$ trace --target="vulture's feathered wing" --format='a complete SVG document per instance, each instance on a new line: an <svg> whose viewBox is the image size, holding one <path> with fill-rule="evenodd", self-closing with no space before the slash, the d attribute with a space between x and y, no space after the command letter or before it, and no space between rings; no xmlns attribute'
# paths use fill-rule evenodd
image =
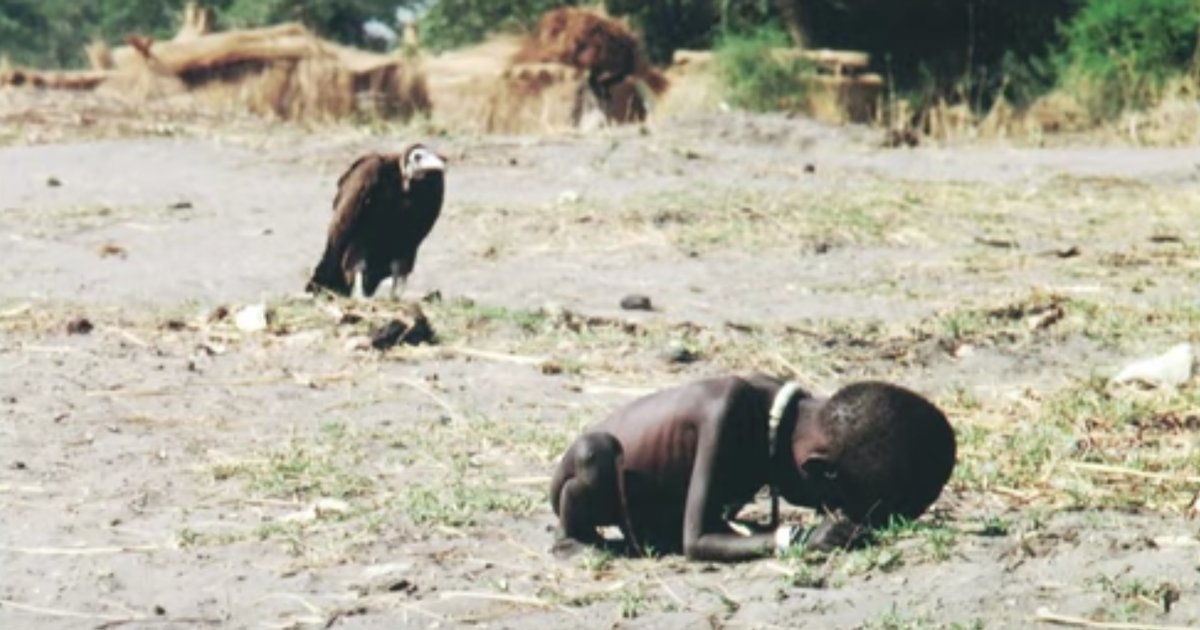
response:
<svg viewBox="0 0 1200 630"><path fill-rule="evenodd" d="M384 278L391 276L393 298L413 269L418 249L438 218L444 195L444 159L423 145L414 145L400 154L372 154L361 157L340 177L325 251L307 287L310 292L322 288L346 296L356 293L370 297Z"/></svg>

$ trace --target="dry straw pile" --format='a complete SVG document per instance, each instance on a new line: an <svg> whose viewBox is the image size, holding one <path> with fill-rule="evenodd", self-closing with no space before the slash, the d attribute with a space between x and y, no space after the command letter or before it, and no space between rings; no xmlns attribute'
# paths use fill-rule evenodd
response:
<svg viewBox="0 0 1200 630"><path fill-rule="evenodd" d="M75 72L44 72L0 67L0 85L103 91L128 99L147 100L182 95L208 103L242 108L287 119L338 118L361 114L404 118L431 111L432 104L422 72L404 57L365 52L323 40L298 24L286 24L265 28L209 33L209 12L189 4L179 33L170 41L159 42L131 35L126 45L113 49L98 41L85 50L93 69Z"/></svg>
<svg viewBox="0 0 1200 630"><path fill-rule="evenodd" d="M437 56L426 62L432 90L437 96L439 118L450 124L482 127L481 131L510 133L560 130L586 126L588 117L603 124L638 122L646 119L651 100L663 94L669 85L665 76L650 65L638 36L625 23L595 10L569 7L551 10L542 16L534 33L521 38L495 38L481 45ZM593 88L602 83L606 94L598 96Z"/></svg>

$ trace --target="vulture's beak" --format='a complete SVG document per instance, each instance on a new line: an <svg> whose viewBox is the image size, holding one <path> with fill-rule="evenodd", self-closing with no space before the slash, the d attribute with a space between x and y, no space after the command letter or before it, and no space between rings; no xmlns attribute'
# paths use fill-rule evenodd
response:
<svg viewBox="0 0 1200 630"><path fill-rule="evenodd" d="M409 177L414 180L422 179L425 175L432 172L436 172L440 173L444 172L446 165L445 159L431 151L422 151L413 155L410 170Z"/></svg>

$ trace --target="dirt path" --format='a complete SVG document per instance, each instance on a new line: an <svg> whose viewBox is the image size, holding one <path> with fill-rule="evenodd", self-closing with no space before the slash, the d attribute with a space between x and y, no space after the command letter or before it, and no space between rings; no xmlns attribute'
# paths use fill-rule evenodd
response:
<svg viewBox="0 0 1200 630"><path fill-rule="evenodd" d="M439 346L377 353L352 349L371 326L390 316L386 302L362 309L363 323L342 323L340 312L297 296L321 246L334 180L355 154L400 146L411 135L283 129L200 137L91 139L86 132L48 144L27 144L37 126L1 126L0 216L0 627L453 627L469 624L491 627L1028 627L1038 611L1183 627L1200 625L1200 539L1182 513L1197 485L1197 388L1168 393L1106 392L1101 381L1124 362L1200 336L1197 304L1200 150L976 147L880 150L869 133L780 118L732 115L581 138L441 138L434 143L452 158L447 205L409 284L409 298L441 292L426 308L443 339ZM542 493L555 458L584 424L640 392L694 376L754 368L789 370L820 390L865 377L897 379L938 399L957 425L963 459L934 519L892 533L881 546L812 564L793 559L714 568L677 559L556 561L546 553L552 519ZM270 331L246 335L211 312L259 302L273 311ZM655 313L621 313L616 302L633 291L652 296ZM96 326L88 335L68 335L65 324L80 315ZM686 365L668 359L682 347L699 357Z"/></svg>

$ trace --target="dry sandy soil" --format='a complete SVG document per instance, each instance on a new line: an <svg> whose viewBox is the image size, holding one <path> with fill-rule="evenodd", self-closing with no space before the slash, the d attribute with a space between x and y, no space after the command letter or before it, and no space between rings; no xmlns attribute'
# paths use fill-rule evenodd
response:
<svg viewBox="0 0 1200 630"><path fill-rule="evenodd" d="M1200 539L1186 512L1200 483L1200 387L1145 392L1104 383L1122 364L1200 337L1200 149L979 146L880 149L871 130L830 128L794 118L730 114L580 136L464 137L425 128L311 128L149 111L111 111L0 90L0 628L158 627L628 627L995 628L1036 626L1052 614L1091 622L1200 627ZM916 524L896 526L865 551L717 566L671 558L554 560L547 552L553 518L543 493L556 458L582 426L645 391L701 376L756 368L792 376L822 393L863 377L895 380L935 398L956 424L961 463L936 510ZM362 151L392 149L419 138L452 158L444 216L426 243L405 297L441 294L423 305L440 337L436 345L377 352L354 347L397 306L384 299L364 305L308 300L299 292L321 249L335 178ZM247 334L215 312L260 303L272 313L269 330ZM654 312L622 312L617 302L629 292L651 296ZM86 335L67 330L81 316L94 326Z"/></svg>

